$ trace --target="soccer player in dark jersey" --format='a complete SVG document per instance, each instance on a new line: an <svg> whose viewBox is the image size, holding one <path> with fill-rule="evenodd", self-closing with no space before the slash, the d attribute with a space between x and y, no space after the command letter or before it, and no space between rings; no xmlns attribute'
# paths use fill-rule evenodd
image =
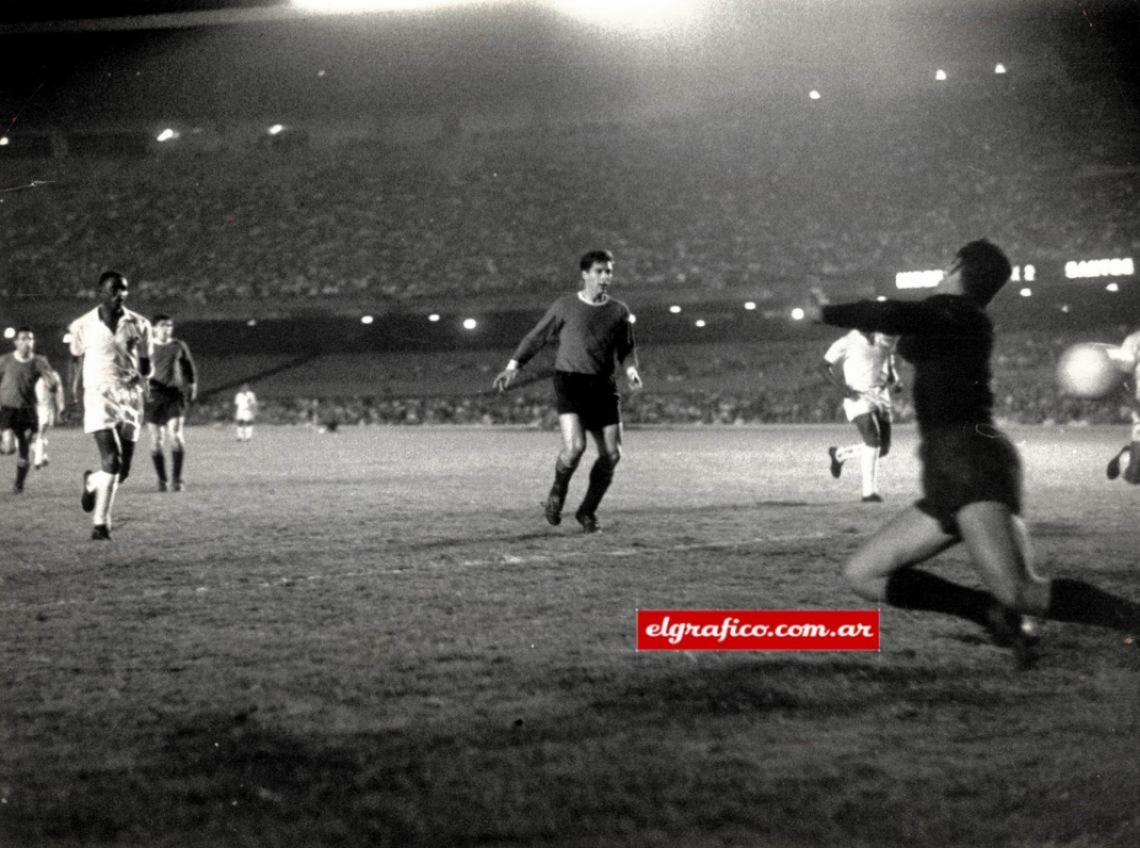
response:
<svg viewBox="0 0 1140 848"><path fill-rule="evenodd" d="M521 367L549 342L557 341L554 386L563 446L555 462L555 479L545 504L545 519L552 525L559 524L569 483L586 449L586 433L592 435L599 454L590 472L588 490L574 517L587 533L599 530L596 511L613 478L615 468L621 457L622 434L619 396L614 375L616 365L623 365L630 388L635 391L643 386L638 371L631 312L627 306L609 295L614 266L612 253L605 250L587 252L579 261L581 290L557 299L537 324L522 340L505 369L494 378L493 386L502 392L513 380Z"/></svg>
<svg viewBox="0 0 1140 848"><path fill-rule="evenodd" d="M174 323L170 315L160 314L152 319L154 352L152 363L153 370L149 380L149 398L146 405L146 423L151 439L151 456L157 474L159 491L166 491L168 486L163 443L169 438L171 448L172 478L169 482L175 492L185 489L182 477L185 455L184 421L188 404L197 400L197 370L188 345L173 335Z"/></svg>
<svg viewBox="0 0 1140 848"><path fill-rule="evenodd" d="M984 239L966 244L954 257L934 295L919 302L867 301L831 306L818 291L806 316L831 325L901 336L897 352L915 366L913 397L920 441L923 497L891 520L862 545L845 567L844 576L860 596L906 609L939 611L971 620L988 628L996 643L1011 646L1025 663L1032 640L1023 615L1103 626L1135 634L1140 631L1140 605L1108 593L1080 580L1065 578L1043 579L1033 572L1026 529L1021 517L1021 467L1017 450L993 422L990 360L995 336L986 307L1011 276L1011 266L1002 250ZM970 589L914 567L963 541L988 591Z"/></svg>
<svg viewBox="0 0 1140 848"><path fill-rule="evenodd" d="M39 429L35 383L42 378L54 392L59 390L58 376L45 356L34 354L35 337L32 328L24 326L17 329L14 338L15 351L0 357L0 454L18 453L14 492L18 494L23 492L30 465L30 447Z"/></svg>

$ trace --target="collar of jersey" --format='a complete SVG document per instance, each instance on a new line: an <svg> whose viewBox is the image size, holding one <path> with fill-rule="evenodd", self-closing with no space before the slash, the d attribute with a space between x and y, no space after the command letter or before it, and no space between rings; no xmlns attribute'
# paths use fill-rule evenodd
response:
<svg viewBox="0 0 1140 848"><path fill-rule="evenodd" d="M591 306L600 306L606 304L610 298L609 297L608 293L604 293L602 299L599 301L593 301L588 299L582 290L579 290L577 294L579 300L584 303Z"/></svg>

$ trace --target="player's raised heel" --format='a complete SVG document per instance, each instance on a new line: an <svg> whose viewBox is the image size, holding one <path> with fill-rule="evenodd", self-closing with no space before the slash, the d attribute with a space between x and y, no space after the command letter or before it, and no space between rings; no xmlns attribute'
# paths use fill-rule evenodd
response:
<svg viewBox="0 0 1140 848"><path fill-rule="evenodd" d="M83 489L80 502L83 512L93 512L96 500L96 493L88 488L88 480L93 472L88 470L83 473Z"/></svg>
<svg viewBox="0 0 1140 848"><path fill-rule="evenodd" d="M595 533L600 531L600 527L596 515L580 510L575 513L575 518L586 533Z"/></svg>
<svg viewBox="0 0 1140 848"><path fill-rule="evenodd" d="M92 540L107 541L111 541L111 535L108 525L103 524L93 526L91 537Z"/></svg>
<svg viewBox="0 0 1140 848"><path fill-rule="evenodd" d="M184 491L185 485L182 480L175 480L172 487L174 492L179 492Z"/></svg>
<svg viewBox="0 0 1140 848"><path fill-rule="evenodd" d="M561 515L564 501L564 497L557 492L552 490L549 494L544 504L544 515L546 520L550 525L555 526L559 525L562 519Z"/></svg>
<svg viewBox="0 0 1140 848"><path fill-rule="evenodd" d="M828 452L830 460L830 473L833 478L838 479L841 475L843 462L837 459L837 453L838 449L835 445L828 448Z"/></svg>

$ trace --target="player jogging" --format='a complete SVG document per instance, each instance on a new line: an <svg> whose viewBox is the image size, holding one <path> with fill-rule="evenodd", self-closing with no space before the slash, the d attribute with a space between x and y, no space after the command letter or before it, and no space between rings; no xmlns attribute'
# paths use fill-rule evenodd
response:
<svg viewBox="0 0 1140 848"><path fill-rule="evenodd" d="M608 295L613 276L613 256L607 249L588 252L579 261L581 291L560 297L522 340L505 369L492 382L500 392L512 382L519 370L546 344L557 339L554 386L563 446L555 462L555 479L545 504L545 518L551 525L559 525L569 483L586 449L586 432L594 438L599 455L590 472L588 490L574 517L587 533L599 530L596 511L614 476L614 470L621 457L622 434L620 404L614 373L616 364L624 365L627 382L634 392L643 386L638 371L630 308Z"/></svg>
<svg viewBox="0 0 1140 848"><path fill-rule="evenodd" d="M892 387L897 388L899 383L894 361L895 338L881 333L866 334L856 328L835 341L825 353L821 369L829 381L844 391L843 408L848 421L854 424L863 441L854 445L828 447L832 477L839 478L844 462L855 457L860 457L862 476L862 502L882 502L878 484L878 459L888 455L891 446L892 408L890 394Z"/></svg>
<svg viewBox="0 0 1140 848"><path fill-rule="evenodd" d="M898 352L915 366L913 392L922 461L922 498L889 521L858 549L843 569L848 583L864 598L906 609L947 612L988 627L996 642L1013 647L1024 664L1031 643L1021 614L1109 627L1135 634L1140 630L1140 604L1109 594L1081 580L1064 578L1042 579L1032 571L1027 530L1021 518L1021 466L1016 448L993 424L990 359L994 342L993 326L985 308L1011 276L1011 266L1003 252L988 240L970 242L958 251L933 296L917 302L867 301L830 306L819 292L807 312L808 317L831 325L899 335ZM963 541L988 591L976 590L946 580L914 566Z"/></svg>
<svg viewBox="0 0 1140 848"><path fill-rule="evenodd" d="M17 328L14 338L14 352L0 356L0 454L10 455L17 452L16 475L12 492L22 494L31 463L30 450L39 428L35 388L37 381L42 379L58 389L58 377L45 357L34 353L35 333L29 326Z"/></svg>
<svg viewBox="0 0 1140 848"><path fill-rule="evenodd" d="M153 318L153 368L149 382L149 396L146 406L146 421L151 440L151 455L158 479L158 487L161 492L168 489L164 450L164 443L168 437L171 446L172 476L170 484L175 492L185 489L182 477L185 455L184 421L188 403L197 400L197 371L189 348L185 342L173 336L174 323L170 315L160 314Z"/></svg>
<svg viewBox="0 0 1140 848"><path fill-rule="evenodd" d="M1140 484L1140 330L1126 337L1120 348L1120 359L1125 365L1129 376L1124 385L1131 408L1131 434L1130 443L1125 445L1109 462L1106 468L1106 476L1112 481L1123 474L1124 480L1132 484Z"/></svg>
<svg viewBox="0 0 1140 848"><path fill-rule="evenodd" d="M84 432L93 435L100 457L100 470L84 472L81 504L84 512L93 512L92 540L109 540L112 523L112 507L118 487L127 479L142 424L144 391L151 368L152 346L151 326L145 317L124 307L130 284L122 273L108 269L99 278L100 305L76 319L70 324L71 382L73 398L82 397Z"/></svg>
<svg viewBox="0 0 1140 848"><path fill-rule="evenodd" d="M33 468L40 469L49 465L48 446L48 433L62 415L66 406L66 395L62 378L54 368L50 371L54 383L45 378L38 379L35 384L36 406L38 429L31 447Z"/></svg>
<svg viewBox="0 0 1140 848"><path fill-rule="evenodd" d="M252 438L254 422L256 416L258 404L257 397L248 384L242 384L239 391L234 398L236 435L237 441L248 441Z"/></svg>

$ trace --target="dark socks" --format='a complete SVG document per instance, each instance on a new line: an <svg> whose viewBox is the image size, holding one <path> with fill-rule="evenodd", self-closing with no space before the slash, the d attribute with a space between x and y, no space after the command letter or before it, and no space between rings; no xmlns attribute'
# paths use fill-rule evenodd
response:
<svg viewBox="0 0 1140 848"><path fill-rule="evenodd" d="M573 465L565 465L560 456L556 461L555 468L555 477L552 489L552 494L556 494L561 499L565 498L571 478L577 468L577 462Z"/></svg>
<svg viewBox="0 0 1140 848"><path fill-rule="evenodd" d="M167 480L164 455L160 452L158 453L152 453L152 458L159 482L165 483Z"/></svg>
<svg viewBox="0 0 1140 848"><path fill-rule="evenodd" d="M16 489L22 491L29 471L29 464L26 459L22 459L17 463L15 485Z"/></svg>
<svg viewBox="0 0 1140 848"><path fill-rule="evenodd" d="M891 575L886 586L886 602L893 606L909 610L921 610L941 612L963 618L984 626L988 624L988 612L995 602L993 596L987 592L958 585L929 573L911 568L907 568Z"/></svg>
<svg viewBox="0 0 1140 848"><path fill-rule="evenodd" d="M172 450L172 462L173 480L176 482L181 481L184 458L184 450L176 448Z"/></svg>
<svg viewBox="0 0 1140 848"><path fill-rule="evenodd" d="M589 480L589 487L578 512L588 515L594 515L604 495L611 483L614 475L614 464L606 457L599 457L591 468Z"/></svg>
<svg viewBox="0 0 1140 848"><path fill-rule="evenodd" d="M1140 605L1106 592L1080 580L1064 578L1056 578L1051 581L1051 594L1047 617L1059 621L1095 625L1128 632L1140 632Z"/></svg>

